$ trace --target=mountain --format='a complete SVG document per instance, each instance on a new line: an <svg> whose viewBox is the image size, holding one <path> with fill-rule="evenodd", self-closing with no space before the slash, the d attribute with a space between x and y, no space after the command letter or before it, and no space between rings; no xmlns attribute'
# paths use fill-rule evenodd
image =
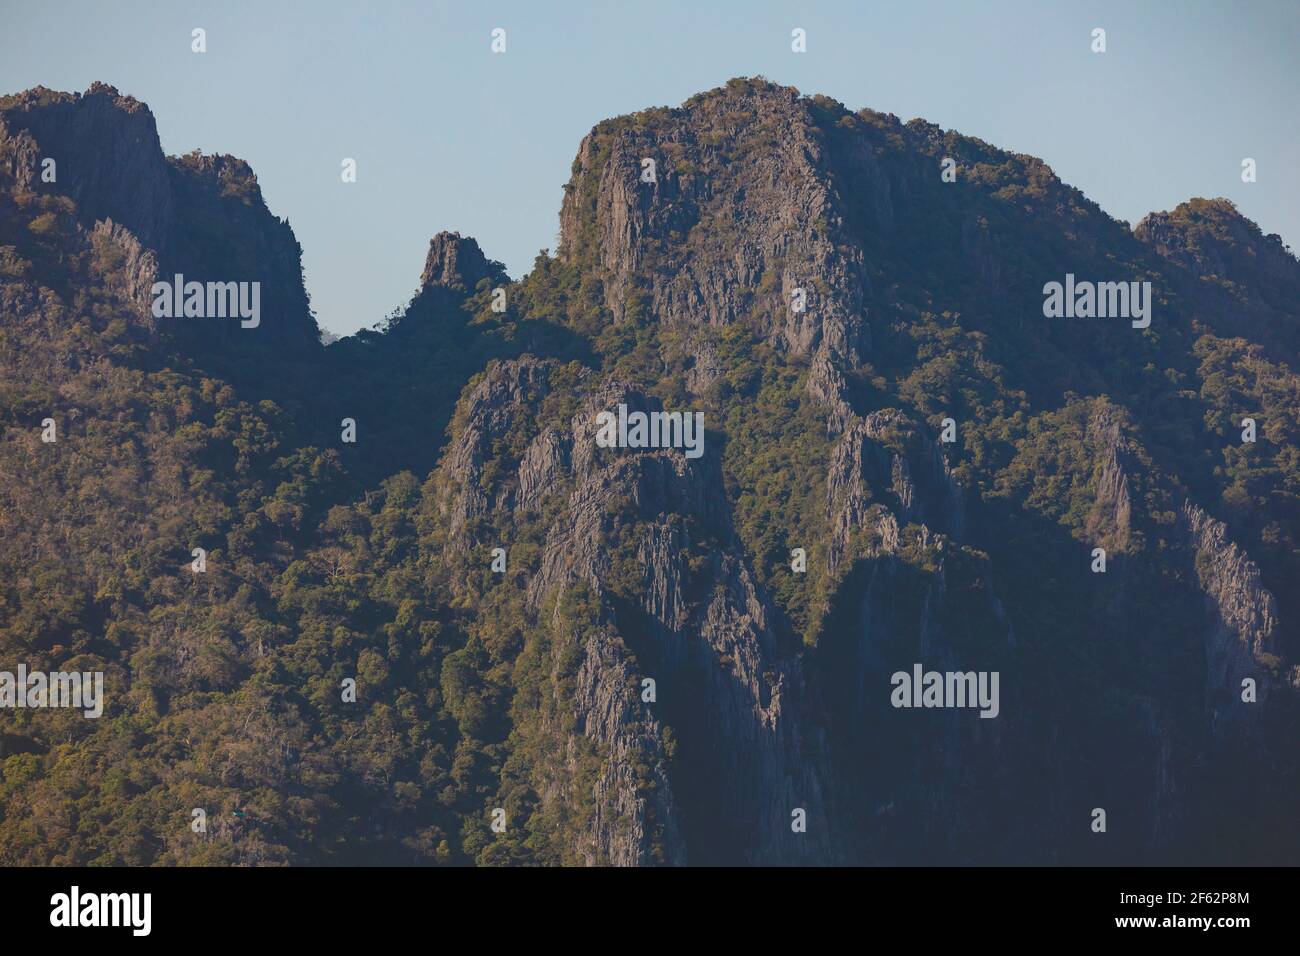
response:
<svg viewBox="0 0 1300 956"><path fill-rule="evenodd" d="M822 864L1295 863L1300 666L1300 426L1300 262L1225 201L1196 199L1130 227L1108 216L1039 161L918 121L846 107L759 79L737 79L684 103L599 123L579 146L561 209L561 242L518 281L460 233L437 233L411 301L373 329L321 346L291 228L270 214L248 164L228 156L163 157L148 108L100 83L81 95L35 89L0 101L0 669L105 673L104 715L17 707L0 724L0 859L9 864ZM201 283L260 284L260 314L166 315L173 275ZM663 442L610 441L640 416L665 425ZM904 685L927 671L948 676L946 707ZM1052 282L1070 302L1052 313Z"/></svg>

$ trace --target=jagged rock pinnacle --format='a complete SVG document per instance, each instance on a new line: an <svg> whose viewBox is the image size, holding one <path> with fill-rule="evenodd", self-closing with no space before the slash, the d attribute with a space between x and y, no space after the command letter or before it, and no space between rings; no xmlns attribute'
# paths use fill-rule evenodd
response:
<svg viewBox="0 0 1300 956"><path fill-rule="evenodd" d="M462 237L459 232L454 233L443 231L434 236L431 240L420 282L421 288L433 286L468 292L472 292L479 281L492 275L494 270L477 243L472 237Z"/></svg>

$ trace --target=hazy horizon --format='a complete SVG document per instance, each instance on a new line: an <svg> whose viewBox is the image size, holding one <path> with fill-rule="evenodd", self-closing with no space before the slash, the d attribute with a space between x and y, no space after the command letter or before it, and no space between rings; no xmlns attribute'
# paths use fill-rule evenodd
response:
<svg viewBox="0 0 1300 956"><path fill-rule="evenodd" d="M430 237L443 229L471 236L516 279L530 270L539 249L554 249L562 190L581 138L600 120L656 106L674 106L735 76L759 76L846 104L925 119L1008 150L1038 156L1114 218L1130 223L1196 196L1229 198L1264 230L1300 247L1300 204L1288 167L1300 144L1293 120L1300 80L1296 57L1300 4L1273 2L1228 10L1195 3L1163 10L1100 2L1062 10L1011 1L975 8L945 2L871 11L840 3L807 9L771 2L700 10L676 1L648 9L626 2L591 11L510 2L468 12L443 4L375 10L351 2L281 6L130 3L109 7L59 2L6 10L0 42L0 93L40 86L79 92L99 80L149 104L168 155L199 150L236 155L252 164L271 212L290 221L303 248L305 280L321 327L340 335L369 327L406 302L416 286ZM338 175L345 156L358 160L358 182L343 184ZM1247 156L1258 162L1258 182L1242 184L1239 164ZM807 53L791 53L790 30L807 30ZM189 49L194 26L207 30L207 53ZM1094 26L1108 31L1104 55L1089 49ZM489 50L494 27L508 31L504 55Z"/></svg>

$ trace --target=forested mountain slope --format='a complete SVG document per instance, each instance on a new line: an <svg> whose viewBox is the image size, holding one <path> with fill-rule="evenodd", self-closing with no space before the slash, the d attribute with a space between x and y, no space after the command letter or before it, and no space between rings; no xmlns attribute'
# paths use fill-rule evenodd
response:
<svg viewBox="0 0 1300 956"><path fill-rule="evenodd" d="M468 237L438 233L412 301L381 327L322 347L290 227L268 211L251 168L230 156L163 157L149 109L101 84L80 95L38 89L0 99L0 669L104 671L104 716L54 709L0 709L0 863L42 863L1295 863L1300 675L1300 262L1223 200L1195 199L1129 229L1033 159L961 135L752 79L596 126L579 147L562 205L560 246L515 282ZM895 707L890 675L924 669L999 675L998 712ZM155 316L153 284L180 273L188 282L260 282L260 319ZM703 413L704 449L601 447L598 416L617 410ZM1044 285L1150 282L1149 319L1045 317Z"/></svg>

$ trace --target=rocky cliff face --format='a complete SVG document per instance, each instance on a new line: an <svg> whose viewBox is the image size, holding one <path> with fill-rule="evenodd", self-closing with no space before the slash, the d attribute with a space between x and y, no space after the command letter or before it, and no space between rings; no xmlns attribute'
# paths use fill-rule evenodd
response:
<svg viewBox="0 0 1300 956"><path fill-rule="evenodd" d="M416 294L403 316L403 322L414 324L427 321L431 315L452 312L462 306L468 297L483 290L479 287L505 288L510 282L501 263L488 260L474 239L449 232L439 232L431 240Z"/></svg>
<svg viewBox="0 0 1300 956"><path fill-rule="evenodd" d="M168 281L179 271L188 281L261 282L263 323L235 337L238 323L170 320L159 328L174 332L192 348L216 342L232 344L258 334L278 349L313 350L320 339L302 280L300 248L287 223L269 214L250 166L234 157L194 155L168 159L162 152L153 115L144 104L98 82L83 94L58 93L39 88L0 101L0 171L10 187L21 193L67 197L73 201L76 219L90 233L103 221L131 234L156 262L158 278ZM133 284L144 284L135 258Z"/></svg>
<svg viewBox="0 0 1300 956"><path fill-rule="evenodd" d="M288 223L272 215L266 206L254 173L245 161L230 156L193 153L168 159L170 179L178 212L177 240L159 254L165 274L172 269L200 281L261 282L261 323L254 330L232 323L180 326L184 333L198 332L208 341L214 336L228 344L259 335L268 341L255 347L314 353L319 346L319 330L312 315L302 276L301 249Z"/></svg>
<svg viewBox="0 0 1300 956"><path fill-rule="evenodd" d="M1258 567L1229 539L1226 526L1192 503L1185 502L1181 514L1193 552L1197 579L1204 594L1208 623L1204 630L1207 673L1206 702L1214 732L1224 734L1228 726L1248 724L1253 711L1241 706L1245 680L1255 685L1259 699L1269 694L1279 675L1268 673L1267 659L1277 662L1275 632L1278 626L1276 603L1273 595L1261 586Z"/></svg>
<svg viewBox="0 0 1300 956"><path fill-rule="evenodd" d="M879 540L868 547L869 551L892 551L897 548L899 524L913 523L960 537L964 525L963 491L954 481L949 465L936 444L899 411L887 410L852 419L842 439L837 443L827 480L827 506L832 528L830 570L833 575L852 554L852 535L874 531ZM875 519L868 518L873 489L887 494L888 506L879 505Z"/></svg>
<svg viewBox="0 0 1300 956"><path fill-rule="evenodd" d="M649 862L655 846L661 861L791 863L833 859L827 826L828 764L799 662L776 634L774 612L731 543L716 456L692 462L676 450L597 449L596 413L626 405L630 412L662 410L660 403L625 385L585 375L579 385L579 407L567 421L537 422L532 412L548 396L557 365L526 360L495 366L470 394L461 413L463 425L444 456L438 479L453 545L467 551L486 545L465 533L476 519L497 512L564 514L543 536L537 569L527 583L528 603L538 615L561 615L563 595L581 586L597 598L599 629L571 651L580 658L572 708L575 726L606 755L588 831L598 858L620 863ZM521 424L532 436L511 475L490 451ZM675 751L669 760L662 720L671 724ZM790 828L797 810L808 819L807 833ZM645 678L654 681L653 701L643 700ZM484 483L487 468L502 479Z"/></svg>
<svg viewBox="0 0 1300 956"><path fill-rule="evenodd" d="M463 292L473 291L480 280L493 276L500 268L492 269L474 238L464 238L458 233L440 232L432 238L420 282L421 288L436 285Z"/></svg>
<svg viewBox="0 0 1300 956"><path fill-rule="evenodd" d="M828 170L825 142L810 105L793 90L761 84L703 96L681 108L654 114L654 125L616 121L598 126L581 144L561 212L560 260L592 262L604 284L604 302L616 322L629 309L647 308L663 326L689 332L702 326L726 326L754 314L763 336L779 350L809 359L822 355L827 373L840 364L854 365L870 340L865 303L869 290L861 249L839 244L843 231L843 204ZM858 157L866 168L857 185L877 199L879 215L888 217L888 186L865 153ZM696 380L696 390L712 382L708 374Z"/></svg>
<svg viewBox="0 0 1300 956"><path fill-rule="evenodd" d="M133 232L143 244L156 250L167 249L174 238L177 212L153 115L145 105L107 85L94 83L84 95L61 93L39 88L6 99L0 107L0 137L7 157L5 175L21 189L67 195L74 200L86 226L110 218ZM53 182L42 175L48 167L53 173ZM55 161L52 167L44 166L46 159Z"/></svg>
<svg viewBox="0 0 1300 956"><path fill-rule="evenodd" d="M1069 428L1042 423L1033 432L1082 454L1048 466L1063 475L1078 469L1072 500L1046 509L1071 528L1081 547L1078 571L1066 570L1078 596L1078 640L1090 632L1128 644L1102 668L1131 669L1130 699L1105 718L1060 697L1083 688L1013 697L995 730L946 714L942 729L913 740L915 723L897 725L878 690L892 669L922 658L954 670L998 660L1011 680L1078 681L1066 668L1055 678L1019 672L1016 664L1029 649L1012 635L1044 622L1009 613L1030 569L999 540L999 505L979 491L1017 480L992 460L972 468L967 456L1007 424L972 427L961 388L984 390L995 380L1008 409L1052 392L1051 381L1125 393L1134 383L1126 363L1106 356L1136 349L1145 361L1183 368L1192 301L1165 313L1163 345L1112 327L1054 326L986 314L988 298L1010 311L1038 315L1043 280L1104 270L1116 250L1137 276L1153 268L1143 245L1194 273L1239 276L1241 291L1264 280L1240 261L1272 244L1211 203L1228 225L1204 242L1186 240L1185 213L1150 217L1130 236L1036 160L1011 156L920 121L849 112L830 102L751 80L697 97L678 109L652 111L598 125L581 145L562 211L561 261L599 279L603 304L616 324L648 322L673 342L688 392L704 402L731 372L710 329L751 328L783 361L805 370L806 394L819 406L832 441L826 469L826 587L817 625L828 670L823 680L841 774L835 784L881 817L854 820L866 848L981 845L971 806L1019 805L1013 780L1068 739L1127 770L1131 786L1113 787L1104 771L1081 765L1046 784L1035 799L1064 813L1070 789L1090 788L1135 806L1131 845L1165 853L1188 833L1195 763L1174 756L1175 739L1193 750L1211 747L1197 723L1227 680L1258 666L1240 633L1265 631L1275 605L1267 590L1244 585L1245 576L1204 574L1204 564L1234 564L1226 548L1191 535L1201 577L1163 571L1162 549L1183 549L1189 537L1175 528L1173 503L1186 490L1166 478L1152 448L1164 439L1140 432L1123 407L1100 403ZM970 364L965 373L916 405L919 421L895 406L900 393L932 375L944 348ZM973 318L951 319L982 331L916 348L929 309ZM1208 652L1208 690L1182 666L1161 682L1150 671L1162 655ZM1132 742L1111 753L1086 740L1090 721L1115 721L1132 727ZM1024 825L1010 837L1024 851L1042 835L1060 841L1049 811L1026 809ZM1208 597L1212 609L1227 577L1243 582L1227 601L1227 625L1216 612L1195 624L1185 611ZM874 752L859 728L894 726L908 754L878 746ZM979 336L1029 339L1040 356L1023 362ZM1274 290L1298 274L1293 256L1265 254ZM880 785L854 769L874 759L891 767L902 786ZM939 418L952 415L963 436L950 446L938 442ZM1106 549L1109 578L1088 573L1088 548ZM952 250L951 266L922 265L923 249ZM901 793L928 779L927 795L900 812ZM1045 503L1065 489L1040 469L1039 491ZM940 159L954 157L960 172L954 185L940 179ZM959 557L960 601L953 601L949 564ZM1029 259L1010 250L1039 235ZM864 380L875 373L899 383L882 387ZM1005 387L1020 375L1028 393Z"/></svg>

